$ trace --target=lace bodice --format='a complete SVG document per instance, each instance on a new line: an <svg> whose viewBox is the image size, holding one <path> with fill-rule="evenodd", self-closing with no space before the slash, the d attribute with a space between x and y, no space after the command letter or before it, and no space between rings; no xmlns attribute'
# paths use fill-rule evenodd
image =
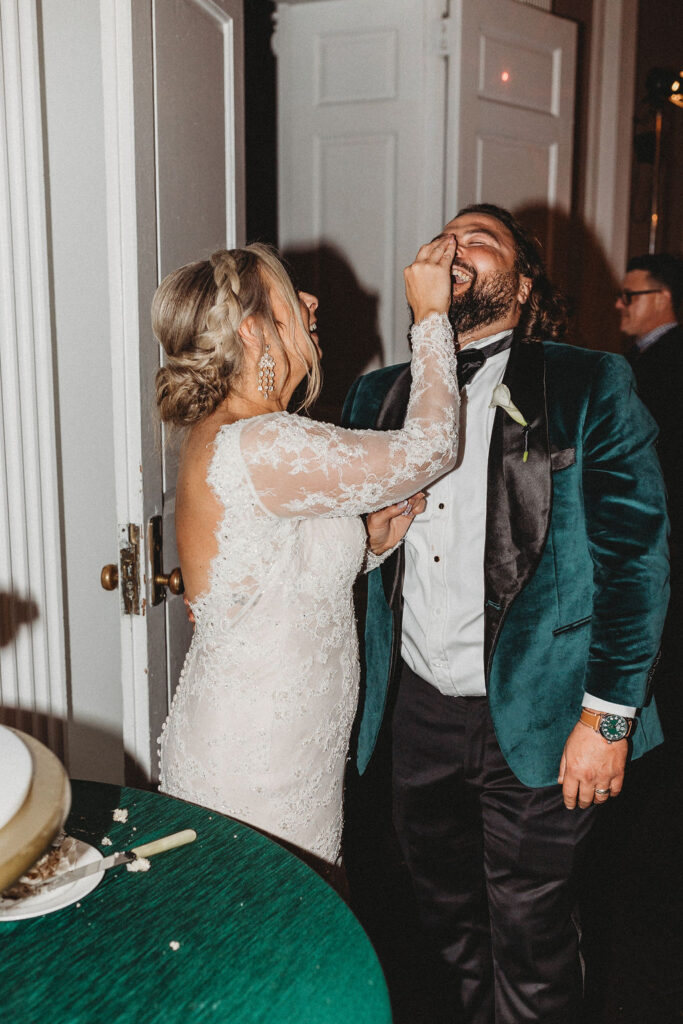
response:
<svg viewBox="0 0 683 1024"><path fill-rule="evenodd" d="M207 479L224 509L207 591L194 603L196 630L161 741L161 783L164 790L247 821L330 862L338 856L342 821L341 807L344 766L357 697L358 653L352 598L353 581L367 558L364 527L357 515L408 497L450 466L455 458L458 402L452 334L445 317L433 317L413 329L413 383L405 428L393 432L350 431L283 413L270 414L224 426L216 437Z"/></svg>

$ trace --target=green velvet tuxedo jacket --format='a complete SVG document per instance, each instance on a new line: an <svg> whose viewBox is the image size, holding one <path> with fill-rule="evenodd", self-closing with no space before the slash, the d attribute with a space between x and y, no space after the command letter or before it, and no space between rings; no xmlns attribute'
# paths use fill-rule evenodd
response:
<svg viewBox="0 0 683 1024"><path fill-rule="evenodd" d="M489 452L485 560L485 676L491 714L501 750L514 774L526 785L536 787L556 783L563 745L579 717L584 692L617 703L641 708L632 742L635 757L663 740L650 690L668 599L668 564L666 496L655 448L656 426L635 391L632 372L623 357L550 342L529 343L514 339L504 379L513 400L530 424L526 463L522 428L498 407ZM363 772L373 752L391 686L400 660L403 563L403 547L369 575L365 649L365 697L359 734L358 767ZM397 429L403 424L410 386L409 364L378 370L357 380L348 395L343 414L346 425L359 428Z"/></svg>

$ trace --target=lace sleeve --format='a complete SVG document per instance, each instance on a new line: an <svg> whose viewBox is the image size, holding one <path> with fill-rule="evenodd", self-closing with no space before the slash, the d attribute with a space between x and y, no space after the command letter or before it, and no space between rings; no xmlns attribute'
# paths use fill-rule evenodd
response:
<svg viewBox="0 0 683 1024"><path fill-rule="evenodd" d="M452 330L446 316L434 314L412 328L412 386L404 428L395 431L351 430L283 413L245 419L240 440L243 459L258 499L269 512L282 517L302 517L361 514L407 498L453 466L457 450L457 429L459 404Z"/></svg>
<svg viewBox="0 0 683 1024"><path fill-rule="evenodd" d="M403 543L403 539L393 547L388 549L380 555L374 554L369 547L366 547L361 573L365 574L369 573L383 564Z"/></svg>

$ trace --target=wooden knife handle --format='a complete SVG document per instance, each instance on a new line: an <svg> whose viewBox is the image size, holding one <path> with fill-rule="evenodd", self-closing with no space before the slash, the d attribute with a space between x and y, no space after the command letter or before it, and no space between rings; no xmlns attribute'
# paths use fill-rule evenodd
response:
<svg viewBox="0 0 683 1024"><path fill-rule="evenodd" d="M131 851L138 858L149 857L162 852L173 849L194 841L197 836L196 832L190 828L161 838L152 842L135 847Z"/></svg>

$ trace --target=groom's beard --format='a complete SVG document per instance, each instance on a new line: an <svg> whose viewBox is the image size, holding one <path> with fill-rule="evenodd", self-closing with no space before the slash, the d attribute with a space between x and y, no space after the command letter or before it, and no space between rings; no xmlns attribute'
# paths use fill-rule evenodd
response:
<svg viewBox="0 0 683 1024"><path fill-rule="evenodd" d="M456 259L457 265L461 266L472 275L472 282L468 290L452 299L448 315L456 337L461 334L494 323L508 313L516 298L519 285L519 277L515 271L503 272L493 272L479 277L474 267Z"/></svg>

